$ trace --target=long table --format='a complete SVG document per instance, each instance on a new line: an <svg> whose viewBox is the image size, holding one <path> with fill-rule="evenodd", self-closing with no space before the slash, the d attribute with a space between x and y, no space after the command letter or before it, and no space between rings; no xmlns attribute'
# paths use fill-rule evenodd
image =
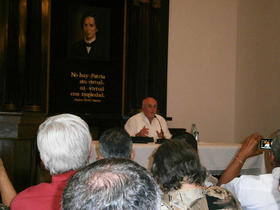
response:
<svg viewBox="0 0 280 210"><path fill-rule="evenodd" d="M235 154L238 150L242 144L235 143L221 142L199 142L198 145L200 160L202 165L205 166L210 173L216 175L220 175L227 166L231 161ZM135 161L147 169L151 169L152 159L152 155L153 153L159 145L154 143L149 143L147 144L133 144L133 148L134 148L136 152ZM265 165L264 156L262 153L261 155L255 156L247 159L241 171L241 174L262 174L266 172ZM95 161L97 158L98 143L96 140L93 145L94 147L94 153L91 162Z"/></svg>

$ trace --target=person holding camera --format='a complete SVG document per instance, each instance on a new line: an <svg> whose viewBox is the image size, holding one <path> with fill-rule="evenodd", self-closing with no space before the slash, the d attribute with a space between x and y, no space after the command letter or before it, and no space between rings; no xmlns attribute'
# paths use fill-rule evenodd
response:
<svg viewBox="0 0 280 210"><path fill-rule="evenodd" d="M259 149L260 142L262 138L257 132L246 139L245 140L237 154L221 176L218 183L222 187L230 191L237 197L241 204L243 209L249 210L264 209L275 210L279 210L280 202L280 193L278 189L278 183L280 176L280 134L276 135L271 144L271 150L269 151L270 161L274 168L272 172L268 174L254 175L244 175L237 177L240 173L242 167L245 162L249 157L263 153L261 149Z"/></svg>

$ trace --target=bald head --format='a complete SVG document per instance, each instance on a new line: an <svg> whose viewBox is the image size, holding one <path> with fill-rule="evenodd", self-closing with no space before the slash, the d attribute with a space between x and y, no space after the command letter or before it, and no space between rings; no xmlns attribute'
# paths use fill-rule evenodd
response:
<svg viewBox="0 0 280 210"><path fill-rule="evenodd" d="M95 162L79 171L69 180L64 192L62 202L63 210L81 210L79 209L89 210L93 209L97 210L112 209L116 210L125 209L141 210L145 209L154 210L159 210L161 201L161 192L156 182L150 173L144 168L135 162L128 159L103 159Z"/></svg>
<svg viewBox="0 0 280 210"><path fill-rule="evenodd" d="M144 99L142 103L142 109L146 117L147 117L151 122L154 117L157 111L157 102L154 98L150 97L148 97Z"/></svg>
<svg viewBox="0 0 280 210"><path fill-rule="evenodd" d="M157 101L152 97L148 97L144 98L142 102L142 106L146 104L152 103L156 103L157 105Z"/></svg>

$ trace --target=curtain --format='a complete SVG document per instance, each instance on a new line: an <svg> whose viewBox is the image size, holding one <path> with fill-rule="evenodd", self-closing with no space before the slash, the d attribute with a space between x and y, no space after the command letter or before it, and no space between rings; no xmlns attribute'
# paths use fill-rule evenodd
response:
<svg viewBox="0 0 280 210"><path fill-rule="evenodd" d="M153 97L158 101L159 111L164 117L166 114L166 97L167 75L168 24L169 1L157 0L134 0L132 1L128 1L127 18L127 41L126 86L126 97L125 112L129 115L134 114L141 108L141 104L144 97L151 96Z"/></svg>

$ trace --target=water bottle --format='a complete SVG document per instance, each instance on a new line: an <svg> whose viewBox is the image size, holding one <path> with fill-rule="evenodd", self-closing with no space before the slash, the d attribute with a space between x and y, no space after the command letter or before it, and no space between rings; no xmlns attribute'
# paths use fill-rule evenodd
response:
<svg viewBox="0 0 280 210"><path fill-rule="evenodd" d="M197 142L199 139L199 132L197 128L195 123L192 124L191 132L194 137L196 140Z"/></svg>

